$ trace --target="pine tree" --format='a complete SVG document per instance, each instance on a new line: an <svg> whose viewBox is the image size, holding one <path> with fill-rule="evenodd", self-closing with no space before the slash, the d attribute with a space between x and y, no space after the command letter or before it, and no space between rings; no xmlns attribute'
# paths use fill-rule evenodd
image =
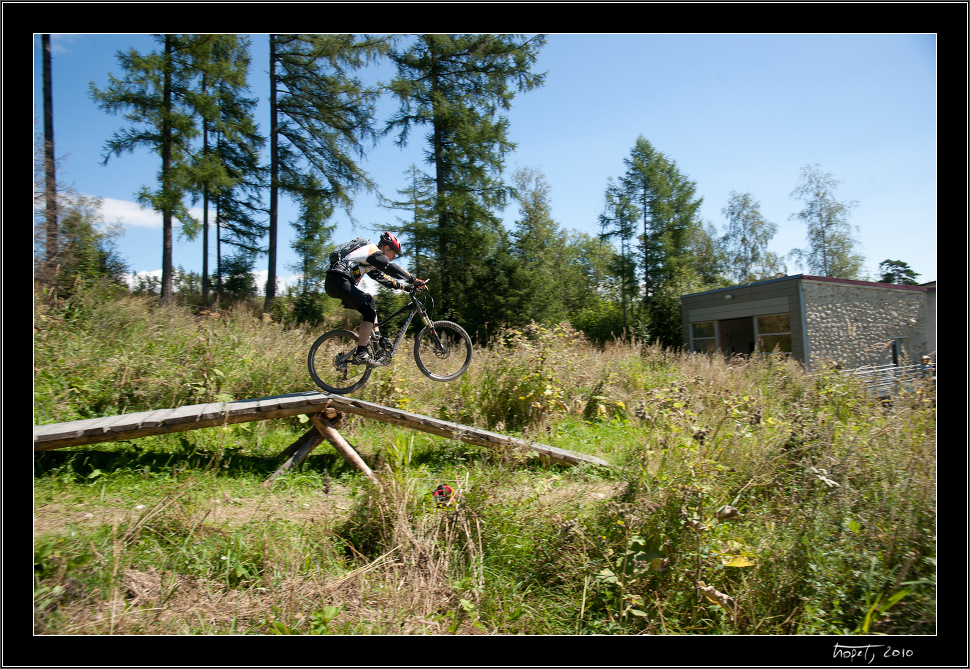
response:
<svg viewBox="0 0 970 669"><path fill-rule="evenodd" d="M636 234L636 226L640 216L639 209L632 202L627 192L610 178L605 195L606 209L600 216L601 238L605 240L618 240L619 252L612 261L612 270L618 284L622 318L622 328L624 332L636 321L633 306L635 297L638 291L636 278L637 260L633 255L633 247Z"/></svg>
<svg viewBox="0 0 970 669"><path fill-rule="evenodd" d="M865 258L855 251L856 240L852 237L853 227L849 221L850 213L857 203L838 201L835 196L835 191L842 182L816 164L803 166L799 180L791 194L791 198L805 202L805 207L791 218L806 224L808 249L794 249L790 255L797 260L806 264L809 272L821 276L856 280L860 276Z"/></svg>
<svg viewBox="0 0 970 669"><path fill-rule="evenodd" d="M299 216L292 224L296 234L291 244L300 261L290 268L301 274L300 293L304 297L314 293L318 293L324 282L328 264L321 262L321 258L327 256L334 245L332 234L336 226L326 224L333 212L333 202L322 193L318 183L314 183L314 178L310 177L310 182L301 190L302 196Z"/></svg>
<svg viewBox="0 0 970 669"><path fill-rule="evenodd" d="M143 55L133 49L117 55L126 76L122 80L110 75L108 87L102 91L90 83L91 96L101 108L112 113L124 112L124 118L136 125L117 132L106 143L105 163L114 155L130 152L140 146L146 146L161 157L161 165L157 188L142 187L136 196L140 203L161 213L163 224L161 302L169 302L173 295L172 238L173 218L177 218L188 230L199 224L190 216L183 199L192 182L190 166L192 140L200 134L196 119L197 110L191 106L192 84L199 72L192 67L191 49L201 40L198 35L155 35L162 48L158 51Z"/></svg>
<svg viewBox="0 0 970 669"><path fill-rule="evenodd" d="M886 259L879 264L880 277L879 282L903 285L918 285L916 278L920 274L913 271L905 261Z"/></svg>
<svg viewBox="0 0 970 669"><path fill-rule="evenodd" d="M428 155L433 168L438 247L436 251L443 314L469 321L490 319L486 312L474 316L466 306L476 301L475 284L489 279L488 265L506 261L490 254L505 247L488 246L502 243L504 230L492 211L505 207L510 190L501 180L504 157L514 146L507 137L508 121L501 113L509 108L515 93L540 86L544 76L530 71L545 40L542 35L529 38L513 35L456 35L426 34L418 36L408 49L391 54L398 71L389 88L402 104L386 129L399 131L398 144L405 145L412 127L430 125Z"/></svg>
<svg viewBox="0 0 970 669"><path fill-rule="evenodd" d="M192 166L192 178L195 193L201 194L203 207L202 233L203 237L202 302L208 305L209 277L209 205L211 197L217 208L217 268L219 241L218 237L219 209L228 206L230 210L236 205L229 202L236 186L259 179L258 151L264 140L259 136L253 115L256 100L245 97L250 59L248 38L235 35L207 35L191 49L193 67L199 72L200 85L191 97L192 106L199 111L202 122L202 150L195 154Z"/></svg>
<svg viewBox="0 0 970 669"><path fill-rule="evenodd" d="M213 196L216 218L216 269L217 293L222 300L223 277L248 262L251 271L259 254L265 252L262 242L267 232L266 211L260 198L266 187L266 168L260 164L259 151L266 139L258 134L254 125L240 122L251 118L255 100L228 95L222 97L220 112L223 128L217 133L215 151L218 158L232 180L232 185L217 191ZM231 248L234 259L231 263L223 263L223 244Z"/></svg>
<svg viewBox="0 0 970 669"><path fill-rule="evenodd" d="M705 248L698 241L705 232L697 216L702 199L696 196L696 184L680 172L675 162L655 149L642 135L637 141L629 157L624 160L627 169L616 187L618 194L613 196L614 201L625 202L637 212L639 230L637 249L639 253L641 311L634 326L637 335L665 345L677 345L681 342L671 334L679 329L679 307L674 306L672 294L684 286L699 283L697 252Z"/></svg>
<svg viewBox="0 0 970 669"><path fill-rule="evenodd" d="M512 175L521 217L517 220L511 236L513 254L521 279L517 294L511 296L518 304L516 322L558 323L566 317L562 286L567 279L562 256L565 244L564 236L551 216L550 189L544 175L534 168L519 168Z"/></svg>
<svg viewBox="0 0 970 669"><path fill-rule="evenodd" d="M216 265L215 273L218 299L222 300L225 286L224 276L233 281L230 292L234 297L249 296L249 287L241 278L240 272L252 272L257 256L266 251L262 243L267 231L266 212L260 197L267 184L267 169L260 163L260 151L267 139L259 133L254 115L256 100L246 95L247 90L224 83L222 89L216 93L218 101L218 119L215 129L215 155L231 181L231 185L219 189L212 194L215 209ZM245 54L248 68L248 50Z"/></svg>
<svg viewBox="0 0 970 669"><path fill-rule="evenodd" d="M270 185L268 271L265 306L268 312L275 296L278 217L278 201L281 191L305 201L307 197L324 197L335 207L350 209L353 193L361 187L372 188L372 182L357 162L365 153L364 141L376 137L372 124L377 91L351 76L351 72L362 68L388 48L387 40L343 34L269 35L270 51ZM316 192L311 194L305 190L310 183Z"/></svg>
<svg viewBox="0 0 970 669"><path fill-rule="evenodd" d="M626 196L638 207L641 220L640 240L642 296L644 307L649 308L651 299L666 284L675 280L684 269L692 266L696 260L692 252L691 242L700 227L696 217L702 198L696 197L696 184L681 173L674 162L654 148L642 135L637 140L629 158L625 159L627 170L621 180Z"/></svg>
<svg viewBox="0 0 970 669"><path fill-rule="evenodd" d="M396 234L405 236L410 270L414 275L422 278L438 275L438 270L435 259L438 246L434 213L434 181L415 165L411 165L406 172L409 184L406 188L396 191L403 198L384 204L389 208L407 212L407 218L398 217L398 225L387 228Z"/></svg>
<svg viewBox="0 0 970 669"><path fill-rule="evenodd" d="M291 224L296 233L291 245L298 258L298 262L289 267L300 274L300 279L293 307L293 316L297 323L319 323L324 317L324 304L321 292L329 265L321 259L327 256L334 245L332 234L337 226L326 224L333 212L333 202L324 195L314 177L307 177L309 183L300 190L300 206L298 219Z"/></svg>

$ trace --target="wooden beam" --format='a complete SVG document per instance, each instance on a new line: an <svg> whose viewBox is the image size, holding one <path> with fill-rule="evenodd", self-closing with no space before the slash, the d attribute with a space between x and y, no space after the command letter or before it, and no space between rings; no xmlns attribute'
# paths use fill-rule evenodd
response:
<svg viewBox="0 0 970 669"><path fill-rule="evenodd" d="M336 430L336 426L342 419L342 415L332 407L326 406L322 411L309 415L314 427L281 453L281 457L287 457L286 461L261 486L269 489L275 479L301 464L306 458L323 440L327 439L352 467L365 474L372 483L381 488L380 482L373 472L362 459L351 444L344 439Z"/></svg>
<svg viewBox="0 0 970 669"><path fill-rule="evenodd" d="M262 485L265 489L271 487L272 483L275 479L301 464L306 458L323 440L323 436L318 429L315 427L303 435L280 455L287 458L280 468L275 471Z"/></svg>
<svg viewBox="0 0 970 669"><path fill-rule="evenodd" d="M487 447L505 446L537 452L544 460L559 464L593 464L606 467L612 467L609 463L599 458L550 446L533 441L509 436L473 427L434 418L343 396L332 396L330 405L339 410L429 433Z"/></svg>
<svg viewBox="0 0 970 669"><path fill-rule="evenodd" d="M326 406L330 396L322 393L310 392L253 399L195 405L114 416L34 426L34 451L47 450L71 446L125 440L167 433L314 413Z"/></svg>
<svg viewBox="0 0 970 669"><path fill-rule="evenodd" d="M355 450L334 428L330 420L322 414L318 413L309 415L311 420L322 435L332 444L348 463L361 472L380 489L381 485L375 474L366 464Z"/></svg>
<svg viewBox="0 0 970 669"><path fill-rule="evenodd" d="M608 467L609 463L599 458L497 433L347 397L310 391L263 398L197 405L46 425L35 426L33 438L35 452L72 446L131 439L153 435L305 414L314 414L329 406L338 411L362 416L440 436L489 447L509 447L536 452L546 461L567 465L588 463Z"/></svg>

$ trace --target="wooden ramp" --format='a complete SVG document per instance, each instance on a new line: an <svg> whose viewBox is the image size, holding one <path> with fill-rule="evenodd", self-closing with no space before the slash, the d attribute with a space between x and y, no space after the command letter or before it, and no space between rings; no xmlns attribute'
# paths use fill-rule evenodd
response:
<svg viewBox="0 0 970 669"><path fill-rule="evenodd" d="M602 459L480 429L437 419L343 396L310 391L256 399L204 404L38 426L34 427L34 452L72 446L133 439L140 437L305 414L315 418L327 409L363 416L401 426L482 446L501 447L511 446L536 452L544 459L561 465L592 464L608 467L612 466Z"/></svg>

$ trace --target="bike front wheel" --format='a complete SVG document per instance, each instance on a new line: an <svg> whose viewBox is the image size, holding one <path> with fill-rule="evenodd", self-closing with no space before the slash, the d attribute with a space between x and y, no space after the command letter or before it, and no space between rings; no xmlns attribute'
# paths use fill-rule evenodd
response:
<svg viewBox="0 0 970 669"><path fill-rule="evenodd" d="M472 343L470 337L460 325L447 321L435 321L431 326L422 329L415 340L414 349L415 362L422 373L436 381L451 381L461 376L470 366L472 359Z"/></svg>
<svg viewBox="0 0 970 669"><path fill-rule="evenodd" d="M329 392L337 394L346 394L354 391L365 385L373 369L363 365L354 365L350 360L357 348L358 334L348 330L334 330L320 336L311 346L308 356L308 367L310 375L316 385Z"/></svg>

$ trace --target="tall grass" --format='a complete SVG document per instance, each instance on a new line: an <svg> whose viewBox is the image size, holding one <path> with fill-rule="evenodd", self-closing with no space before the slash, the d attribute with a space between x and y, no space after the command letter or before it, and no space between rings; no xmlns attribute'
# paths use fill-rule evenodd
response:
<svg viewBox="0 0 970 669"><path fill-rule="evenodd" d="M415 633L636 634L930 634L935 633L935 397L926 387L886 404L868 401L846 378L835 374L808 375L784 357L737 360L687 354L622 341L596 348L567 326L505 331L477 352L473 367L460 381L441 385L424 378L406 356L374 374L362 398L526 437L609 460L614 469L548 467L526 453L485 449L354 418L340 428L382 479L379 491L325 447L268 490L259 485L279 466L278 454L310 427L294 418L43 453L35 457L35 632L42 634L388 634ZM312 389L305 368L305 351L319 330L284 328L240 310L212 319L130 297L109 300L86 294L55 308L38 308L35 324L35 421L43 422ZM458 492L455 505L437 509L429 493L444 481Z"/></svg>

